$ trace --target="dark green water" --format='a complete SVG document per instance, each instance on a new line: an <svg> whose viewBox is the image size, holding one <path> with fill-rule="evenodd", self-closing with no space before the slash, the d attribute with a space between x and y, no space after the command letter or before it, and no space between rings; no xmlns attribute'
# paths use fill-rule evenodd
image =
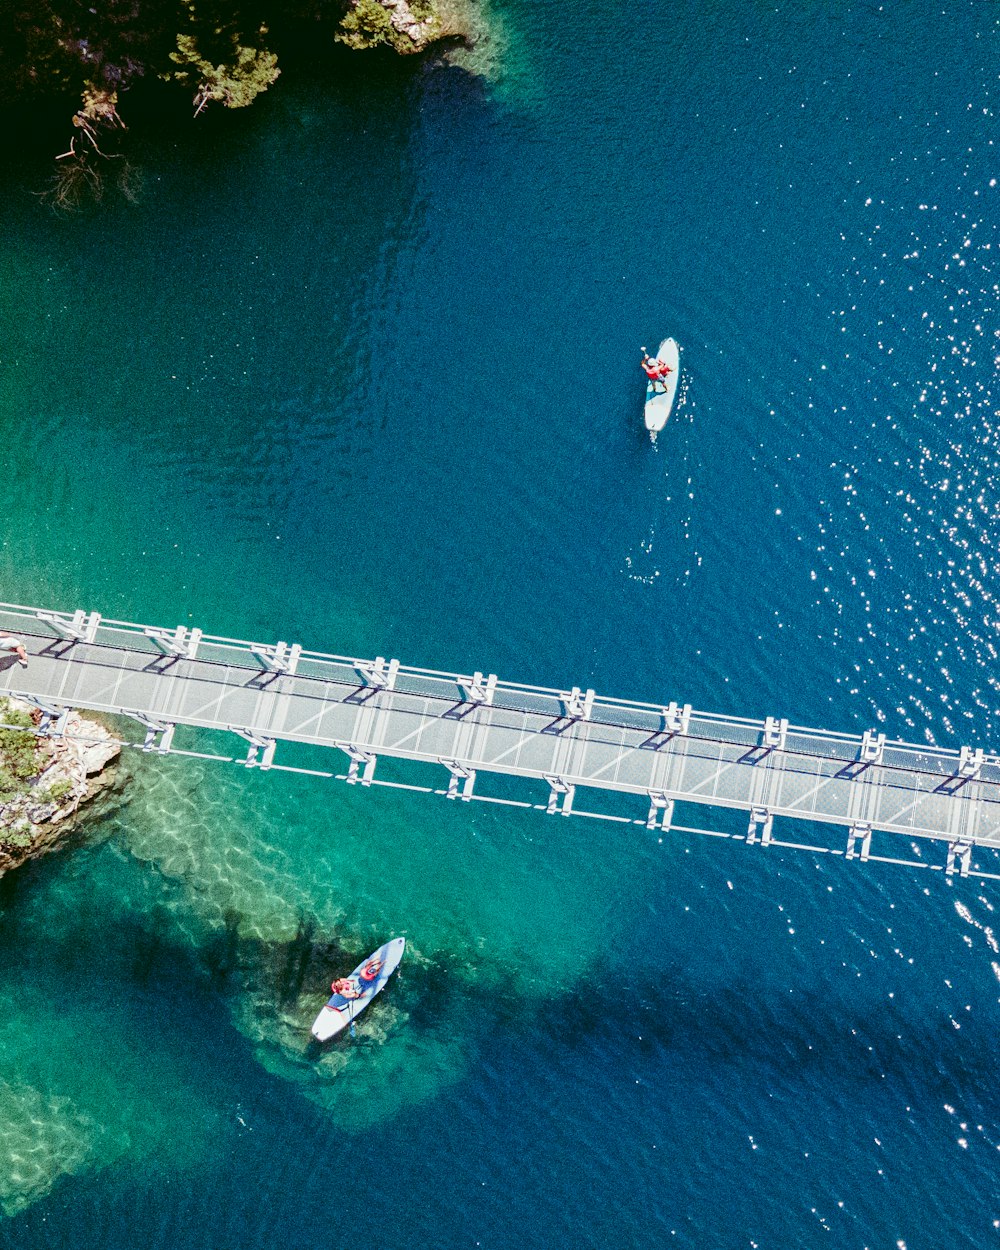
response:
<svg viewBox="0 0 1000 1250"><path fill-rule="evenodd" d="M2 599L333 650L706 707L950 743L996 744L996 213L992 114L1000 41L991 9L975 4L775 10L689 4L664 16L645 3L564 8L509 0L494 9L478 76L454 65L348 61L331 80L291 72L247 114L135 137L142 198L61 219L36 201L41 172L7 172L0 266L0 399L5 439ZM1000 971L989 890L920 873L560 819L198 763L131 758L128 783L87 847L51 858L3 882L0 991L0 1243L16 1247L470 1246L988 1246L996 1239L999 1124L994 1068ZM330 975L391 934L406 934L409 957L352 1044L312 1053L304 1041ZM638 347L670 332L683 346L683 396L656 448L642 431Z"/></svg>

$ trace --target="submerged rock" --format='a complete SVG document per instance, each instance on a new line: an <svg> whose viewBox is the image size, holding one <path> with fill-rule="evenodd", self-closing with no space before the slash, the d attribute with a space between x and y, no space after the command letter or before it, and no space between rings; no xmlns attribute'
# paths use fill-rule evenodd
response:
<svg viewBox="0 0 1000 1250"><path fill-rule="evenodd" d="M465 1079L480 1041L469 1025L468 1008L477 995L456 966L423 955L410 942L403 962L390 984L359 1016L354 1039L347 1031L325 1044L311 1038L311 1025L328 997L331 977L349 972L377 943L381 933L352 938L349 944L304 919L291 942L259 942L234 937L229 953L229 1005L237 1028L253 1043L256 1060L269 1072L296 1085L302 1095L332 1116L344 1133L364 1132L438 1096L443 1088Z"/></svg>
<svg viewBox="0 0 1000 1250"><path fill-rule="evenodd" d="M0 1082L0 1124L3 1130L0 1151L0 1212L7 1216L15 1215L49 1192L60 1178L87 1170L102 1130L93 1119L75 1107L69 1098L53 1095L30 1086Z"/></svg>
<svg viewBox="0 0 1000 1250"><path fill-rule="evenodd" d="M31 706L13 698L0 699L0 721L15 728L0 730L0 875L58 847L77 827L81 808L115 783L115 770L106 766L120 755L120 745L107 727L74 711L68 715L64 738L49 739L32 736L30 729L39 716Z"/></svg>

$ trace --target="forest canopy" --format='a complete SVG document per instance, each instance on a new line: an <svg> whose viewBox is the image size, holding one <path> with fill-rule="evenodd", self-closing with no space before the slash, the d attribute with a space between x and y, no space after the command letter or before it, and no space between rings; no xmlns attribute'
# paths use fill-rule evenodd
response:
<svg viewBox="0 0 1000 1250"><path fill-rule="evenodd" d="M434 0L92 0L0 0L0 81L7 105L65 98L69 124L68 148L57 156L58 170L52 197L70 207L86 193L100 193L106 161L124 160L112 137L126 129L120 110L123 94L141 80L164 83L188 92L194 117L213 106L234 109L247 106L277 81L282 40L308 39L312 47L339 42L359 51L385 45L400 53L417 52L441 37L462 33L441 21Z"/></svg>

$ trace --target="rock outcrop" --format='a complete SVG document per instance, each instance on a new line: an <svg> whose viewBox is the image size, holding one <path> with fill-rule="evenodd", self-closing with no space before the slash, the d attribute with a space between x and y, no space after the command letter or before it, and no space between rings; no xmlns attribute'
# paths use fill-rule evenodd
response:
<svg viewBox="0 0 1000 1250"><path fill-rule="evenodd" d="M107 727L76 712L69 713L64 737L53 739L33 737L26 729L38 716L30 706L12 698L0 700L0 723L24 727L0 732L0 875L57 847L75 829L81 808L115 781L115 770L107 766L120 755L120 745ZM12 744L16 745L17 761L9 758Z"/></svg>
<svg viewBox="0 0 1000 1250"><path fill-rule="evenodd" d="M470 38L470 24L463 16L460 4L455 0L443 3L439 0L349 0L348 10L337 38L358 51L387 44L400 54L410 54L424 51L430 45L445 39L466 40Z"/></svg>

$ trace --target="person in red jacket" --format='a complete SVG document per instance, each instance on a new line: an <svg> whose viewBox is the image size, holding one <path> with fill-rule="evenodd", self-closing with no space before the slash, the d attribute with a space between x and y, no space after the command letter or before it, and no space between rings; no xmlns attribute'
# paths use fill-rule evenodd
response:
<svg viewBox="0 0 1000 1250"><path fill-rule="evenodd" d="M665 380L673 370L663 362L648 355L647 349L643 346L641 350L643 354L642 367L648 378L653 384L653 389L656 390L656 383L660 382L665 391Z"/></svg>

